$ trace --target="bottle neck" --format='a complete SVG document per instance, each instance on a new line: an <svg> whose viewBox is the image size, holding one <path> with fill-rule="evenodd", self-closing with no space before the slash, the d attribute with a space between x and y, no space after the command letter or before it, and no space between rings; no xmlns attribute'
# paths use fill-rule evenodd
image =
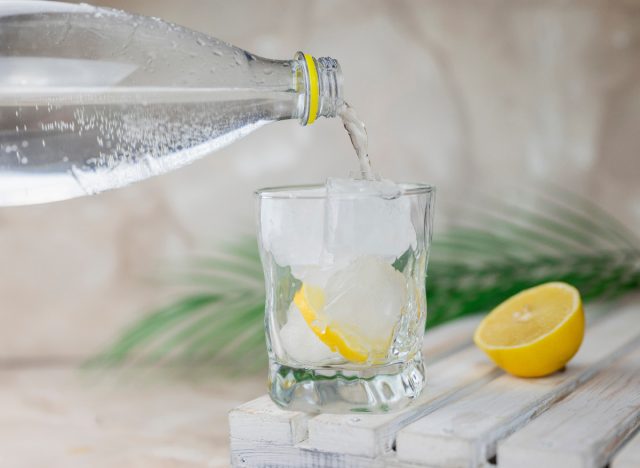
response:
<svg viewBox="0 0 640 468"><path fill-rule="evenodd" d="M342 92L342 74L339 64L335 59L328 57L315 58L308 54L298 52L295 57L297 65L296 70L296 89L301 93L302 101L300 105L304 107L300 113L300 123L307 126L312 123L319 117L334 117L343 103Z"/></svg>

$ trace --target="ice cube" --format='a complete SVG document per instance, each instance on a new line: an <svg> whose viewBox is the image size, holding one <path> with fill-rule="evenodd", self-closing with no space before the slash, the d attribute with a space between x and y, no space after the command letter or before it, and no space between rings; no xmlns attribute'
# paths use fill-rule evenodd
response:
<svg viewBox="0 0 640 468"><path fill-rule="evenodd" d="M282 266L305 265L316 265L320 263L323 245L325 200L323 198L313 199L279 198L267 198L262 200L260 212L260 235L264 249L272 254L276 263Z"/></svg>
<svg viewBox="0 0 640 468"><path fill-rule="evenodd" d="M337 271L338 265L329 265L326 264L322 265L295 265L291 266L291 272L292 276L302 282L315 287L323 289L326 285L328 280L335 271Z"/></svg>
<svg viewBox="0 0 640 468"><path fill-rule="evenodd" d="M331 261L339 260L348 262L362 255L371 255L383 258L391 262L411 247L416 247L416 233L412 223L411 203L407 197L402 197L402 187L390 181L380 180L332 179L327 180L327 199L324 228L325 254L329 256Z"/></svg>
<svg viewBox="0 0 640 468"><path fill-rule="evenodd" d="M292 302L287 312L287 321L280 331L280 339L286 353L294 360L302 364L322 364L333 359L341 359L339 354L331 351L329 347L322 342L310 328L302 316L296 305Z"/></svg>
<svg viewBox="0 0 640 468"><path fill-rule="evenodd" d="M326 302L324 313L331 326L359 337L360 342L374 347L373 354L385 354L394 330L401 318L407 299L407 287L405 277L384 260L370 256L363 256L354 261L347 267L337 272L329 278L325 291Z"/></svg>

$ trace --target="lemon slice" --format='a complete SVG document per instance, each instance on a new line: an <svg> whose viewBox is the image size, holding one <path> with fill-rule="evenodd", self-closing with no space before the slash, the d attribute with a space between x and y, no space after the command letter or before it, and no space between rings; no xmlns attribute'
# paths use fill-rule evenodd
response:
<svg viewBox="0 0 640 468"><path fill-rule="evenodd" d="M485 317L475 331L474 341L500 368L514 375L522 377L536 377L548 375L562 368L577 352L583 340L585 322L581 298L577 289L567 283L553 282L525 290L513 296L498 306Z"/></svg>
<svg viewBox="0 0 640 468"><path fill-rule="evenodd" d="M349 361L359 363L367 361L369 356L365 347L361 344L356 336L344 330L333 327L328 323L322 312L325 302L325 298L324 291L320 288L315 287L303 284L294 297L294 302L300 311L306 323L321 341L333 351L336 351Z"/></svg>

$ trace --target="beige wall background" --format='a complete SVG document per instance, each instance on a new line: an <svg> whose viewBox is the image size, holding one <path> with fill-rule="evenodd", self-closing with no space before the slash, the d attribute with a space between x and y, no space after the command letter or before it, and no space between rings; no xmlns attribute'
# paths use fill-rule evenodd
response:
<svg viewBox="0 0 640 468"><path fill-rule="evenodd" d="M266 57L290 58L296 50L338 58L343 68L346 97L369 126L371 158L378 172L391 179L427 181L439 186L437 220L441 227L457 213L450 202L467 200L476 189L506 193L537 181L554 182L591 198L640 233L640 2L628 0L532 1L483 0L331 1L264 0L236 1L103 0L97 3L159 17L199 30ZM187 254L219 248L221 244L254 230L252 190L260 186L321 181L328 176L345 175L357 166L348 139L337 120L323 120L306 129L291 121L265 127L241 141L183 170L116 191L89 198L41 206L0 209L0 361L40 357L63 359L86 356L104 347L126 324L174 296L177 291L154 279Z"/></svg>

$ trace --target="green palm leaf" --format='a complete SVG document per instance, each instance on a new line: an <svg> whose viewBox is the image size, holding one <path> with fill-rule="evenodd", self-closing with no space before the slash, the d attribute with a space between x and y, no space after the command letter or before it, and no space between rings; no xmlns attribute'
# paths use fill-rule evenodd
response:
<svg viewBox="0 0 640 468"><path fill-rule="evenodd" d="M529 208L487 196L476 201L477 206L466 208L463 222L434 238L427 283L428 313L427 327L432 327L463 316L489 310L503 300L525 288L548 281L565 281L576 286L586 300L613 298L640 286L640 243L633 233L591 202L553 187L546 187L543 195L537 195ZM255 239L248 238L229 246L224 255L202 255L188 261L185 271L173 277L176 281L190 286L194 292L136 322L108 349L92 362L110 364L137 361L148 363L171 361L228 363L230 368L257 369L263 366L265 355L263 323L264 307L264 288L261 264Z"/></svg>

